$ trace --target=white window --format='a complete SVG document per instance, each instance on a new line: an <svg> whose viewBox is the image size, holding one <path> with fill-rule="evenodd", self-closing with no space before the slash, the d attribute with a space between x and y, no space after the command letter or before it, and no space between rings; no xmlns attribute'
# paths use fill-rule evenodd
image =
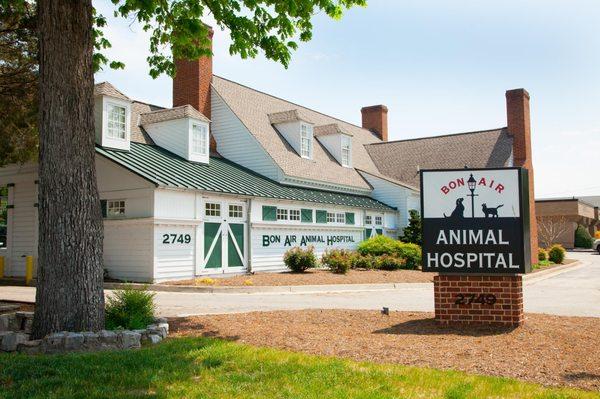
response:
<svg viewBox="0 0 600 399"><path fill-rule="evenodd" d="M108 114L107 135L109 138L120 139L126 139L126 109L125 107L112 104L108 104Z"/></svg>
<svg viewBox="0 0 600 399"><path fill-rule="evenodd" d="M194 154L205 155L207 154L208 146L208 130L206 125L192 124L192 151Z"/></svg>
<svg viewBox="0 0 600 399"><path fill-rule="evenodd" d="M291 209L289 212L289 220L296 221L300 221L300 210L296 209Z"/></svg>
<svg viewBox="0 0 600 399"><path fill-rule="evenodd" d="M205 205L205 215L207 216L216 217L220 217L221 215L221 205L218 203L211 203L207 202Z"/></svg>
<svg viewBox="0 0 600 399"><path fill-rule="evenodd" d="M371 225L372 223L372 216L370 215L366 215L365 218L365 225Z"/></svg>
<svg viewBox="0 0 600 399"><path fill-rule="evenodd" d="M380 216L375 216L375 225L382 225L382 217Z"/></svg>
<svg viewBox="0 0 600 399"><path fill-rule="evenodd" d="M331 212L327 212L327 223L335 223L336 219L336 217L335 213Z"/></svg>
<svg viewBox="0 0 600 399"><path fill-rule="evenodd" d="M241 205L230 204L229 207L229 217L232 218L243 218L243 206Z"/></svg>
<svg viewBox="0 0 600 399"><path fill-rule="evenodd" d="M342 136L341 145L341 164L344 166L350 166L351 158L351 141L350 137L344 136Z"/></svg>
<svg viewBox="0 0 600 399"><path fill-rule="evenodd" d="M110 217L117 217L124 216L125 214L125 201L123 200L110 200L108 201L107 202L107 216Z"/></svg>
<svg viewBox="0 0 600 399"><path fill-rule="evenodd" d="M301 157L312 159L312 151L313 143L312 145L313 137L313 130L311 126L303 123L301 125Z"/></svg>
<svg viewBox="0 0 600 399"><path fill-rule="evenodd" d="M345 223L345 213L336 213L336 223Z"/></svg>
<svg viewBox="0 0 600 399"><path fill-rule="evenodd" d="M277 208L277 212L276 216L277 220L288 220L288 210L286 209L281 208Z"/></svg>

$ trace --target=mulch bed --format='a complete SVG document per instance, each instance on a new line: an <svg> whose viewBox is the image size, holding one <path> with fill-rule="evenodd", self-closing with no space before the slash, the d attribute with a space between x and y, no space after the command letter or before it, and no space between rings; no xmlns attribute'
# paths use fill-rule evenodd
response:
<svg viewBox="0 0 600 399"><path fill-rule="evenodd" d="M214 278L214 286L273 286L306 285L351 284L394 283L425 283L433 281L433 273L424 273L419 270L399 270L393 271L371 270L350 270L346 275L336 274L326 270L310 270L303 273L281 272L283 273L262 273L251 275L241 275L230 277L224 277ZM195 285L199 286L206 285L202 278L194 280L187 280L166 282L165 284L178 285Z"/></svg>
<svg viewBox="0 0 600 399"><path fill-rule="evenodd" d="M600 318L562 317L528 313L525 325L516 329L483 327L463 329L437 326L431 313L413 312L392 312L388 317L375 311L327 310L302 310L202 316L172 320L171 329L178 335L200 335L223 338L260 346L265 346L316 354L350 358L363 361L387 362L444 369L457 369L472 373L516 378L546 385L569 386L591 390L600 390Z"/></svg>

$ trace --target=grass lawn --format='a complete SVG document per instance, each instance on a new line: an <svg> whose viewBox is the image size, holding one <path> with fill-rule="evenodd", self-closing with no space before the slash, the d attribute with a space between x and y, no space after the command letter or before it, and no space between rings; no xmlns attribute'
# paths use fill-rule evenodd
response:
<svg viewBox="0 0 600 399"><path fill-rule="evenodd" d="M45 356L28 356L16 354L0 354L0 398L7 398L205 398L487 398L600 398L600 394L566 389L545 388L537 385L504 378L476 376L454 371L441 371L392 365L381 365L260 348L209 338L180 338L168 340L154 347L148 347L135 351Z"/></svg>

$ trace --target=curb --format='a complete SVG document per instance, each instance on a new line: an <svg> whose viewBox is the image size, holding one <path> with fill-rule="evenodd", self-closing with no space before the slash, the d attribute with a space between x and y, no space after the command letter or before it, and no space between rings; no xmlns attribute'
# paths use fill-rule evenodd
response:
<svg viewBox="0 0 600 399"><path fill-rule="evenodd" d="M533 273L527 274L523 276L523 280L527 283L534 282L548 278L570 271L575 268L585 265L583 261L579 260L575 260L577 261L567 264L558 266L545 270Z"/></svg>
<svg viewBox="0 0 600 399"><path fill-rule="evenodd" d="M161 284L141 284L105 283L104 289L122 289L126 284L136 289L148 288L148 290L161 292L206 293L239 294L264 293L332 293L338 292L369 291L377 291L403 289L417 289L430 287L433 283L392 283L370 284L349 284L327 285L310 285L288 286L259 286L233 287L181 286Z"/></svg>

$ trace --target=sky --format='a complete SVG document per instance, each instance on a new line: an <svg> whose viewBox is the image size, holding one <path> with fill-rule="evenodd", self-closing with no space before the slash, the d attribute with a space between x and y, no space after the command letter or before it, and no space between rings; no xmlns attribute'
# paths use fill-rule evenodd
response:
<svg viewBox="0 0 600 399"><path fill-rule="evenodd" d="M596 0L505 0L500 2L455 0L370 0L366 8L358 7L347 11L341 20L335 21L322 14L315 16L313 38L310 42L300 44L288 69L261 56L247 61L229 54L229 32L216 29L213 47L213 73L358 125L361 121L360 107L384 103L389 109L389 140L396 140L488 129L506 126L505 90L524 87L531 95L532 144L536 198L600 195L600 50L600 3ZM133 99L171 107L171 78L163 76L155 80L149 76L146 61L149 51L148 34L130 20L112 17L113 5L107 0L94 0L94 6L110 20L104 33L114 46L105 54L126 64L125 70L105 70L96 74L96 82L109 81ZM215 25L208 15L204 22Z"/></svg>

